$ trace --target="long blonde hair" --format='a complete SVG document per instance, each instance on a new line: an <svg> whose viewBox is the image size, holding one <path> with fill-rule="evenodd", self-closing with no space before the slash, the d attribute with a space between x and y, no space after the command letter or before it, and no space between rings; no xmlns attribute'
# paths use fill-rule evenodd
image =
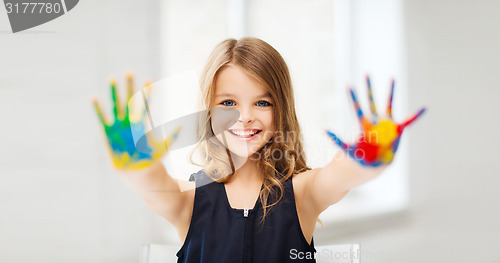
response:
<svg viewBox="0 0 500 263"><path fill-rule="evenodd" d="M277 133L284 137L278 141L274 135L257 153L260 157L257 162L258 169L264 174L263 187L259 195L264 213L261 222L262 223L270 209L280 201L284 193L283 183L295 174L312 169L307 166L303 150L301 133L296 113L291 79L288 68L283 58L271 45L260 39L251 37L245 37L238 40L232 39L227 39L218 44L211 53L201 76L200 83L202 90L202 100L205 108L210 109L214 99L215 89L215 81L218 74L229 64L236 65L242 68L247 74L263 84L273 99L274 126ZM199 150L204 164L206 174L217 182L228 182L234 174L234 167L228 150L214 136L211 125L211 115L209 109L199 122L198 133L200 143L196 146L195 151ZM278 200L268 206L267 202L269 195ZM279 197L276 191L276 187L280 190ZM275 157L278 150L279 158Z"/></svg>

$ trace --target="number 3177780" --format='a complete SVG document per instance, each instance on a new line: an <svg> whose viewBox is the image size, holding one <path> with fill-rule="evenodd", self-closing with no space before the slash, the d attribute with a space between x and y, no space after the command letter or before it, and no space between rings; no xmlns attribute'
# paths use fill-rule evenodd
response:
<svg viewBox="0 0 500 263"><path fill-rule="evenodd" d="M8 13L41 13L58 13L62 11L61 5L58 3L19 3L11 4L13 3L8 3L5 5Z"/></svg>

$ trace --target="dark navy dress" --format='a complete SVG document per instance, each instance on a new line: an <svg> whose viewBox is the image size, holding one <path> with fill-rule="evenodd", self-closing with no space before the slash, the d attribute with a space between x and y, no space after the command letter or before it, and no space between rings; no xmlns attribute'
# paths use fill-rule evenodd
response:
<svg viewBox="0 0 500 263"><path fill-rule="evenodd" d="M230 206L224 184L215 182L201 170L191 176L190 181L195 180L196 185L193 212L188 232L183 245L177 253L178 262L189 263L224 263L228 262L261 263L302 262L316 262L313 255L316 251L313 238L310 245L302 233L296 209L292 181L292 177L284 182L284 196L267 214L263 225L259 222L264 212L259 198L252 209L235 209ZM267 204L272 204L275 200L270 197ZM305 259L308 254L313 259Z"/></svg>

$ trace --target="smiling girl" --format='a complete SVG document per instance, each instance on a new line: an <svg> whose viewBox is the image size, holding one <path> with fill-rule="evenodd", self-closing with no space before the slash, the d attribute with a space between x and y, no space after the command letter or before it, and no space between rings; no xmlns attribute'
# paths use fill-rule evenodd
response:
<svg viewBox="0 0 500 263"><path fill-rule="evenodd" d="M205 161L204 168L191 176L189 181L174 179L159 161L167 149L152 147L158 143L151 139L152 151L149 157L141 157L129 147L110 147L113 160L123 177L135 191L141 194L150 208L176 227L182 246L177 253L179 262L315 262L314 258L292 258L292 255L312 255L315 251L313 234L318 216L326 209L340 200L352 189L378 176L392 160L404 128L422 114L422 110L402 124L395 124L391 118L378 118L373 104L374 122L367 121L357 103L354 92L351 92L364 133L377 132L377 141L361 136L357 144L347 145L333 134L328 133L342 149L325 167L313 169L309 168L303 151L301 133L295 110L292 83L286 63L279 53L267 43L259 39L247 37L238 40L228 39L216 46L209 58L201 79L203 102L208 112L199 122L199 135L201 140L197 147ZM127 132L128 108L124 111L119 108L119 101L115 100L115 121L113 125L107 124L96 101L96 108L105 128L111 146L121 132ZM239 111L239 117L228 127L215 127L212 114L216 108L229 108ZM117 99L116 88L112 84L113 97ZM123 124L119 128L111 129L117 122ZM175 135L167 140L166 145L170 144ZM133 140L128 140L126 144L133 144Z"/></svg>

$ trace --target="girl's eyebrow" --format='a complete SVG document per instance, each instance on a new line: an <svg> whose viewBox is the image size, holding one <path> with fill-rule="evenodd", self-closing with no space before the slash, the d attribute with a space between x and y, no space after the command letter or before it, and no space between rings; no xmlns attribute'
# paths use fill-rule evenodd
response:
<svg viewBox="0 0 500 263"><path fill-rule="evenodd" d="M234 97L234 95L229 93L220 93L222 94L218 94L215 96L216 98L221 97ZM270 94L268 93L261 95L256 97L255 99L269 98L270 99L272 98Z"/></svg>

